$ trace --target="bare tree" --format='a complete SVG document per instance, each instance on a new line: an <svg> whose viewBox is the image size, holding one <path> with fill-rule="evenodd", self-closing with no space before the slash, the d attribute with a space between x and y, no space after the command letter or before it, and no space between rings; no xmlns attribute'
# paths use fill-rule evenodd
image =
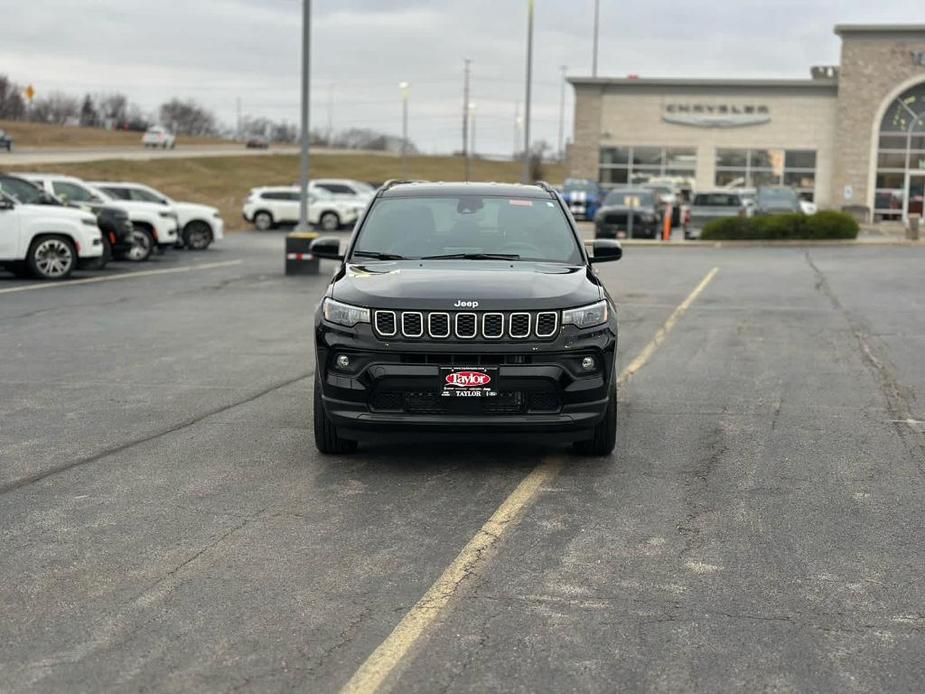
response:
<svg viewBox="0 0 925 694"><path fill-rule="evenodd" d="M80 103L77 98L61 92L53 92L43 98L36 99L33 104L30 115L31 119L35 121L57 124L65 124L70 122L77 121L80 111Z"/></svg>
<svg viewBox="0 0 925 694"><path fill-rule="evenodd" d="M190 135L213 135L217 132L216 119L214 114L192 100L181 100L176 98L160 106L160 120L164 125L173 129L177 134Z"/></svg>
<svg viewBox="0 0 925 694"><path fill-rule="evenodd" d="M25 102L22 96L22 91L20 86L10 81L6 75L0 75L0 118L11 120L20 120L25 118L26 110Z"/></svg>

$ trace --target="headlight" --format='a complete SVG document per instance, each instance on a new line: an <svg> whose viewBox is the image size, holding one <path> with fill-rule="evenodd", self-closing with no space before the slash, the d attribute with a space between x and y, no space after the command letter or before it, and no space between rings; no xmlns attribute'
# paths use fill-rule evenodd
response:
<svg viewBox="0 0 925 694"><path fill-rule="evenodd" d="M81 220L84 225L96 227L97 225L97 220L94 218L82 218Z"/></svg>
<svg viewBox="0 0 925 694"><path fill-rule="evenodd" d="M325 298L323 306L323 314L325 319L329 322L348 327L352 327L358 323L370 323L370 313L368 308L362 308L339 302L329 298Z"/></svg>
<svg viewBox="0 0 925 694"><path fill-rule="evenodd" d="M579 328L587 328L599 325L605 323L608 319L608 309L606 299L599 302L581 307L576 308L563 311L562 320L563 325L572 324Z"/></svg>

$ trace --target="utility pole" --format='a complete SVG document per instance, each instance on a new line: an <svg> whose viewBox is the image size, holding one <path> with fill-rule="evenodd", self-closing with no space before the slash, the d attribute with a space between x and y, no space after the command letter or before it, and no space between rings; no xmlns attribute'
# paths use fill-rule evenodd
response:
<svg viewBox="0 0 925 694"><path fill-rule="evenodd" d="M409 176L407 168L408 121L408 110L409 88L410 86L408 82L402 82L398 85L401 91L402 105L402 131L401 154L401 174L403 179L407 180Z"/></svg>
<svg viewBox="0 0 925 694"><path fill-rule="evenodd" d="M597 77L598 69L599 28L599 18L600 0L594 0L594 23L593 44L592 77Z"/></svg>
<svg viewBox="0 0 925 694"><path fill-rule="evenodd" d="M530 131L531 123L531 101L532 79L533 39L534 8L535 0L528 0L527 54L526 67L526 76L524 130L523 172L522 183L531 183Z"/></svg>
<svg viewBox="0 0 925 694"><path fill-rule="evenodd" d="M476 114L477 106L474 102L469 104L469 109L471 121L471 150L472 156L477 158L476 129Z"/></svg>
<svg viewBox="0 0 925 694"><path fill-rule="evenodd" d="M236 101L236 139L242 139L242 126L241 103L241 98L237 96Z"/></svg>
<svg viewBox="0 0 925 694"><path fill-rule="evenodd" d="M522 121L519 110L520 110L520 105L518 100L515 104L514 124L513 133L513 142L512 159L516 160L519 147L520 147L520 128Z"/></svg>
<svg viewBox="0 0 925 694"><path fill-rule="evenodd" d="M331 148L331 143L333 136L333 121L334 99L334 91L335 83L331 82L329 86L327 112L327 146Z"/></svg>
<svg viewBox="0 0 925 694"><path fill-rule="evenodd" d="M310 83L311 0L303 0L303 11L301 95L301 155L300 178L300 207L299 220L296 230L301 231L309 231L310 227L308 219L308 186L310 171L310 135L309 131Z"/></svg>
<svg viewBox="0 0 925 694"><path fill-rule="evenodd" d="M558 137L558 150L560 161L564 160L564 124L565 102L565 90L567 66L563 65L560 68L562 75L560 90L559 126Z"/></svg>
<svg viewBox="0 0 925 694"><path fill-rule="evenodd" d="M463 152L465 167L465 179L468 183L470 179L470 165L468 139L469 103L470 73L470 68L471 60L467 58L463 60L465 64L464 81L463 118Z"/></svg>

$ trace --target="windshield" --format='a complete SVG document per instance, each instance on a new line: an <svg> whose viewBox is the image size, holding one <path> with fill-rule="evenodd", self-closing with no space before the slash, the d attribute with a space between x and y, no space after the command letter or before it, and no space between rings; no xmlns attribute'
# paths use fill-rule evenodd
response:
<svg viewBox="0 0 925 694"><path fill-rule="evenodd" d="M43 204L47 202L47 198L39 188L34 185L23 180L12 177L4 176L0 176L0 190L24 204Z"/></svg>
<svg viewBox="0 0 925 694"><path fill-rule="evenodd" d="M563 191L567 193L574 192L596 192L597 186L588 181L580 180L567 180L563 187Z"/></svg>
<svg viewBox="0 0 925 694"><path fill-rule="evenodd" d="M763 203L772 202L791 203L796 204L797 200L796 194L792 189L786 188L768 188L759 190L758 197L759 201Z"/></svg>
<svg viewBox="0 0 925 694"><path fill-rule="evenodd" d="M480 196L387 198L377 200L372 207L355 243L353 256L416 258L440 256L504 256L498 259L541 261L581 264L584 260L578 243L565 215L553 199Z"/></svg>
<svg viewBox="0 0 925 694"><path fill-rule="evenodd" d="M643 207L649 207L654 206L655 200L653 192L649 190L616 190L609 193L604 202L604 206Z"/></svg>

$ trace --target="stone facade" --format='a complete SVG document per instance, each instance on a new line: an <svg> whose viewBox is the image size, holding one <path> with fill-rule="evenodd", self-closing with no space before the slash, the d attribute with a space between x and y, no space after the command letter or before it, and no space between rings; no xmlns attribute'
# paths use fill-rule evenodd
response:
<svg viewBox="0 0 925 694"><path fill-rule="evenodd" d="M925 27L895 28L891 31L881 27L837 27L836 31L842 38L841 64L835 142L836 159L832 180L833 207L860 205L873 210L876 168L877 136L883 115L890 102L905 90L925 79L925 66L918 63L915 51L925 51ZM845 196L846 188L850 188L851 198Z"/></svg>
<svg viewBox="0 0 925 694"><path fill-rule="evenodd" d="M570 176L598 179L600 148L632 145L695 147L697 152L696 186L699 190L715 186L716 148L748 148L811 149L817 151L815 201L822 207L862 206L872 210L875 186L877 133L884 110L904 90L925 79L925 64L918 51L925 52L925 26L839 26L835 31L843 38L841 68L813 71L814 80L668 80L571 78L576 95L574 140L569 152ZM770 122L739 127L698 127L665 122L666 103L689 102L706 105L760 103L768 108Z"/></svg>

